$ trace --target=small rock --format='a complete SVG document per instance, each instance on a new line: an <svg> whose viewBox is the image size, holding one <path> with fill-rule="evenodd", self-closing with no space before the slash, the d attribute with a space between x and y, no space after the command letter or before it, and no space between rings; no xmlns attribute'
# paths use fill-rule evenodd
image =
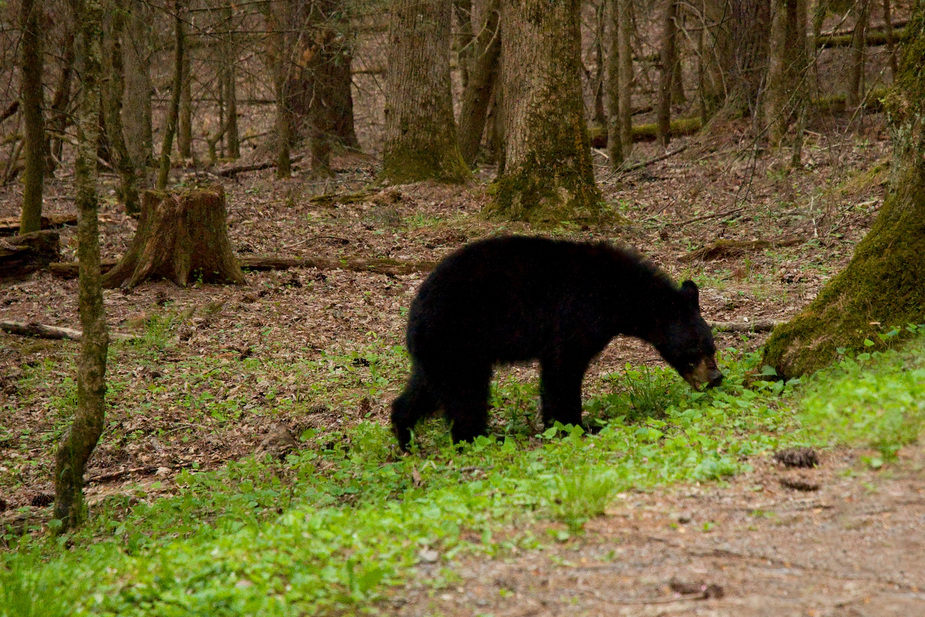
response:
<svg viewBox="0 0 925 617"><path fill-rule="evenodd" d="M419 558L426 563L435 563L439 560L440 556L439 552L433 549L429 548L422 548L418 553Z"/></svg>
<svg viewBox="0 0 925 617"><path fill-rule="evenodd" d="M797 448L787 448L774 453L773 458L776 461L788 467L810 468L819 466L819 459L817 453L811 448L799 447Z"/></svg>

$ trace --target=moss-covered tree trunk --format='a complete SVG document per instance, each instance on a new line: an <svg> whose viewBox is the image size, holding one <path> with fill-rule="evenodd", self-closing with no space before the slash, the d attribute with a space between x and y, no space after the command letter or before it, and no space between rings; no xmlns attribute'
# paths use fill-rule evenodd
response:
<svg viewBox="0 0 925 617"><path fill-rule="evenodd" d="M75 177L76 204L78 208L79 312L83 333L77 371L77 406L72 424L60 440L55 460L55 495L54 516L61 521L64 530L80 524L87 515L82 491L85 466L101 435L104 421L105 374L108 345L108 335L100 283L100 255L98 238L96 150L99 132L101 59L102 49L102 10L99 0L72 0L73 14L79 17L76 42L78 65L82 87L77 115L78 137Z"/></svg>
<svg viewBox="0 0 925 617"><path fill-rule="evenodd" d="M495 200L489 209L505 217L541 223L550 223L566 220L596 219L600 212L600 194L594 180L581 85L579 1L507 0L501 3L502 45L501 76L501 112L504 125L504 170L495 183Z"/></svg>
<svg viewBox="0 0 925 617"><path fill-rule="evenodd" d="M45 169L44 144L43 91L42 81L43 75L41 18L42 4L40 0L23 0L21 7L20 27L22 32L21 105L25 125L24 140L25 166L22 207L20 221L20 234L38 231L41 226L44 175Z"/></svg>
<svg viewBox="0 0 925 617"><path fill-rule="evenodd" d="M442 182L454 183L468 180L471 174L461 155L453 113L449 64L450 50L451 0L396 0L392 5L392 18L388 56L388 73L386 89L385 132L382 178L393 183L406 183L432 179Z"/></svg>
<svg viewBox="0 0 925 617"><path fill-rule="evenodd" d="M893 166L889 193L871 230L858 245L849 266L826 285L812 304L788 323L775 329L764 350L764 362L776 368L780 375L793 377L812 372L831 362L840 347L857 349L863 347L865 338L882 345L878 335L909 324L925 322L925 164L925 62L925 21L923 0L918 0L901 49L902 57L897 81L887 103L894 144Z"/></svg>

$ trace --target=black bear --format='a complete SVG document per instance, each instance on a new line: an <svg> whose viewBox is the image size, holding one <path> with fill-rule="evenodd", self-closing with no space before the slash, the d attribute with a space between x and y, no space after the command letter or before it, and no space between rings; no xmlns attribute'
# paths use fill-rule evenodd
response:
<svg viewBox="0 0 925 617"><path fill-rule="evenodd" d="M680 287L640 255L605 243L585 243L510 235L479 241L463 247L443 260L422 284L410 308L406 342L412 359L412 373L403 393L392 404L391 422L401 449L408 449L414 424L442 406L455 442L471 440L487 430L489 388L493 365L539 359L541 374L541 407L544 424L581 424L581 381L591 360L619 333L647 340L692 387L719 385L724 375L716 368L713 335L700 313L697 285L687 280Z"/></svg>

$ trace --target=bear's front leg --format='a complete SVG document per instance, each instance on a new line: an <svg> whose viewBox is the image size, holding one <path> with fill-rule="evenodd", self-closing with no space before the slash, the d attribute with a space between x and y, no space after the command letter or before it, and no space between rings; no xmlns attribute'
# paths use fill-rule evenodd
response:
<svg viewBox="0 0 925 617"><path fill-rule="evenodd" d="M571 424L577 426L581 425L582 408L581 403L581 390L583 377L590 360L578 359L557 359L541 359L541 411L544 424L547 428L553 427L556 422L566 425Z"/></svg>

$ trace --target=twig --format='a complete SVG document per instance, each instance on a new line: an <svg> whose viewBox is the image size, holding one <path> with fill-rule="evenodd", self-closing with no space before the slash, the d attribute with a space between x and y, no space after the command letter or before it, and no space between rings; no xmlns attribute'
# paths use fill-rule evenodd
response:
<svg viewBox="0 0 925 617"><path fill-rule="evenodd" d="M713 218L719 218L738 213L744 210L746 206L741 206L718 213L691 218L676 224L679 225L686 225L695 222L712 219Z"/></svg>
<svg viewBox="0 0 925 617"><path fill-rule="evenodd" d="M612 173L606 180L615 179L618 181L625 177L630 173L639 169L643 168L671 157L685 151L689 146L686 144L674 150L652 158L625 167L621 167L618 172Z"/></svg>

